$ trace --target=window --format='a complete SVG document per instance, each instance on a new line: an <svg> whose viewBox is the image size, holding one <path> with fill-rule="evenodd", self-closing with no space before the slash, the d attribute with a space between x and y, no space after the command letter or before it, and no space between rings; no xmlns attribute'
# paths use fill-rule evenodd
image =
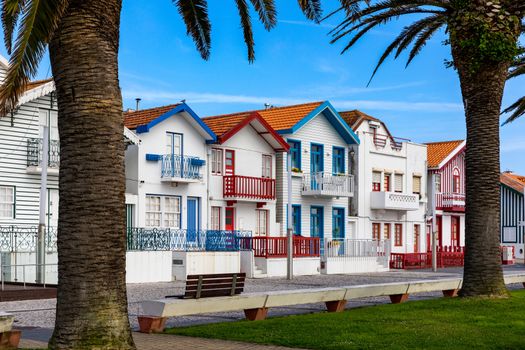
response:
<svg viewBox="0 0 525 350"><path fill-rule="evenodd" d="M419 252L420 238L420 226L421 225L418 224L414 225L414 253L418 253Z"/></svg>
<svg viewBox="0 0 525 350"><path fill-rule="evenodd" d="M372 191L377 192L381 191L381 172L375 171L374 171L372 175Z"/></svg>
<svg viewBox="0 0 525 350"><path fill-rule="evenodd" d="M413 176L413 187L412 192L415 194L421 194L421 177L419 176Z"/></svg>
<svg viewBox="0 0 525 350"><path fill-rule="evenodd" d="M435 192L437 193L441 193L441 174L435 174Z"/></svg>
<svg viewBox="0 0 525 350"><path fill-rule="evenodd" d="M453 192L456 193L460 193L461 182L460 177L460 173L459 169L455 168L453 171Z"/></svg>
<svg viewBox="0 0 525 350"><path fill-rule="evenodd" d="M146 226L151 227L161 227L161 196L146 196Z"/></svg>
<svg viewBox="0 0 525 350"><path fill-rule="evenodd" d="M377 241L380 240L380 236L381 224L379 223L372 223L372 239Z"/></svg>
<svg viewBox="0 0 525 350"><path fill-rule="evenodd" d="M256 210L256 216L257 224L256 229L255 231L256 235L264 236L268 235L268 211L266 210Z"/></svg>
<svg viewBox="0 0 525 350"><path fill-rule="evenodd" d="M301 235L301 206L299 205L292 205L292 224L293 234L296 235Z"/></svg>
<svg viewBox="0 0 525 350"><path fill-rule="evenodd" d="M384 226L384 238L385 240L389 240L391 237L391 225L387 223L385 223Z"/></svg>
<svg viewBox="0 0 525 350"><path fill-rule="evenodd" d="M265 178L272 178L272 156L270 155L263 155L262 158L262 177Z"/></svg>
<svg viewBox="0 0 525 350"><path fill-rule="evenodd" d="M221 207L211 207L211 223L210 225L212 230L217 230L215 231L221 230Z"/></svg>
<svg viewBox="0 0 525 350"><path fill-rule="evenodd" d="M288 142L290 146L290 150L291 162L292 170L296 170L297 171L301 170L301 142L299 141L293 141L289 140Z"/></svg>
<svg viewBox="0 0 525 350"><path fill-rule="evenodd" d="M53 110L43 109L39 109L39 138L43 138L43 134L44 126L49 127L49 140L59 140L58 125L58 112Z"/></svg>
<svg viewBox="0 0 525 350"><path fill-rule="evenodd" d="M181 214L180 201L180 197L164 197L164 227L176 228L180 228Z"/></svg>
<svg viewBox="0 0 525 350"><path fill-rule="evenodd" d="M384 176L384 182L383 186L384 188L384 192L389 192L390 190L391 174L385 173Z"/></svg>
<svg viewBox="0 0 525 350"><path fill-rule="evenodd" d="M395 224L395 238L394 236L395 242L395 246L401 246L403 245L402 232L402 224Z"/></svg>
<svg viewBox="0 0 525 350"><path fill-rule="evenodd" d="M332 215L332 238L335 239L344 239L345 237L345 220L344 209L342 208L333 208Z"/></svg>
<svg viewBox="0 0 525 350"><path fill-rule="evenodd" d="M235 173L235 151L231 150L225 150L225 175L234 175Z"/></svg>
<svg viewBox="0 0 525 350"><path fill-rule="evenodd" d="M170 132L167 132L166 135L167 142L166 143L166 154L171 155L182 155L182 136L183 135Z"/></svg>
<svg viewBox="0 0 525 350"><path fill-rule="evenodd" d="M10 186L0 186L0 218L5 219L13 219L15 216L15 188Z"/></svg>
<svg viewBox="0 0 525 350"><path fill-rule="evenodd" d="M334 147L333 149L332 170L333 174L344 174L345 172L345 148L339 147Z"/></svg>
<svg viewBox="0 0 525 350"><path fill-rule="evenodd" d="M517 228L515 227L503 227L503 243L517 243Z"/></svg>
<svg viewBox="0 0 525 350"><path fill-rule="evenodd" d="M146 196L146 218L145 223L147 227L161 227L180 228L181 216L181 201L180 197L158 196Z"/></svg>
<svg viewBox="0 0 525 350"><path fill-rule="evenodd" d="M395 174L394 179L395 179L394 184L394 191L398 193L402 193L403 191L403 174Z"/></svg>
<svg viewBox="0 0 525 350"><path fill-rule="evenodd" d="M212 175L222 175L223 169L223 150L221 149L212 149Z"/></svg>

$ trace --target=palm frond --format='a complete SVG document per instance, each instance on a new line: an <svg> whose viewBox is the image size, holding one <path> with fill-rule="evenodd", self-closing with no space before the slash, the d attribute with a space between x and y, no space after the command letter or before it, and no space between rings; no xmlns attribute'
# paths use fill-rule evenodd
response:
<svg viewBox="0 0 525 350"><path fill-rule="evenodd" d="M208 15L207 4L207 0L173 0L178 8L178 10L185 23L187 31L187 35L191 36L202 58L206 60L209 58L211 47L211 24Z"/></svg>
<svg viewBox="0 0 525 350"><path fill-rule="evenodd" d="M255 58L254 45L253 33L252 29L251 20L249 12L248 5L245 0L235 0L239 12L239 16L241 21L241 25L243 29L244 38L248 51L248 58L249 62L253 62Z"/></svg>
<svg viewBox="0 0 525 350"><path fill-rule="evenodd" d="M24 4L25 0L4 0L2 4L2 16L1 14L2 21L2 25L4 32L4 39L7 51L10 56L12 52L12 44L13 36L20 12L22 11Z"/></svg>
<svg viewBox="0 0 525 350"><path fill-rule="evenodd" d="M427 26L421 31L412 49L409 54L408 61L407 59L406 67L408 67L415 57L419 54L421 50L431 38L441 27L445 25L445 19L441 16L436 16L436 18Z"/></svg>
<svg viewBox="0 0 525 350"><path fill-rule="evenodd" d="M19 98L24 91L28 81L36 75L39 63L45 51L45 49L58 25L60 18L69 4L69 0L26 0L20 12L20 23L9 66L6 77L0 89L0 112L4 115L16 107ZM12 16L9 21L13 20Z"/></svg>
<svg viewBox="0 0 525 350"><path fill-rule="evenodd" d="M320 0L298 0L299 5L305 15L308 19L312 20L317 23L319 23L322 15L321 2Z"/></svg>
<svg viewBox="0 0 525 350"><path fill-rule="evenodd" d="M266 30L270 30L276 25L277 21L277 14L275 6L274 0L250 0L259 15L259 18Z"/></svg>
<svg viewBox="0 0 525 350"><path fill-rule="evenodd" d="M521 54L523 55L517 57L509 72L508 79L510 79L523 75L525 75L525 54Z"/></svg>
<svg viewBox="0 0 525 350"><path fill-rule="evenodd" d="M504 110L502 113L513 113L506 120L502 125L505 125L512 122L521 117L525 115L525 96L516 101L516 102Z"/></svg>

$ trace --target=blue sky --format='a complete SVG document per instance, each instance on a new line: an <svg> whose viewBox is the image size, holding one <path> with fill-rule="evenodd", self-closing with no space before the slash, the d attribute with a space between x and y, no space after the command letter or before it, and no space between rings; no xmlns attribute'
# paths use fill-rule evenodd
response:
<svg viewBox="0 0 525 350"><path fill-rule="evenodd" d="M264 104L282 105L329 99L338 110L359 109L385 121L394 135L420 142L465 138L465 125L458 79L454 70L445 68L444 59L450 59L450 49L442 44L446 34L441 33L435 37L409 67L405 69L406 55L397 60L388 59L367 89L367 82L382 51L407 22L395 22L375 30L344 56L339 55L344 43L330 45L328 32L338 21L338 17L320 25L307 21L298 8L297 1L276 0L279 23L271 32L266 32L253 13L256 48L256 62L248 64L237 12L233 1L209 1L209 11L212 23L212 53L209 61L203 61L198 54L174 5L169 0L153 1L124 0L122 19L120 63L120 76L125 108L135 107L135 97L142 97L141 107L145 108L177 102L183 99L201 116L263 108ZM508 169L525 174L525 118L501 129L502 170ZM508 82L504 100L507 104L524 94L525 79ZM49 75L49 64L46 60L41 67L40 76ZM325 7L335 2L324 1Z"/></svg>

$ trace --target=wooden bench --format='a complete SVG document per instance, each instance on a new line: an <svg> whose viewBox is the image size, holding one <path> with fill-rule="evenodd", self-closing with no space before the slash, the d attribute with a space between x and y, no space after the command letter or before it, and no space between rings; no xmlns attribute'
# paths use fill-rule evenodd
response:
<svg viewBox="0 0 525 350"><path fill-rule="evenodd" d="M456 296L462 285L462 278L452 278L450 279L425 280L340 287L308 289L247 293L225 297L218 297L199 299L167 299L142 302L142 309L144 316L139 316L156 322L160 327L152 328L141 328L141 332L162 332L167 318L172 317L199 314L236 311L243 310L248 320L261 320L266 318L268 309L272 307L279 307L324 302L328 312L339 312L344 310L348 300L360 298L388 296L392 303L400 303L406 301L410 294L440 291L446 296L451 297ZM525 273L505 275L505 284L521 283L525 286Z"/></svg>
<svg viewBox="0 0 525 350"><path fill-rule="evenodd" d="M180 300L223 297L231 297L243 293L246 273L225 273L222 274L188 275L186 280L185 291L183 295L176 295L166 296L166 298L175 298ZM166 318L152 317L148 315L146 316L138 316L140 330L147 333L156 332L160 332L164 329Z"/></svg>

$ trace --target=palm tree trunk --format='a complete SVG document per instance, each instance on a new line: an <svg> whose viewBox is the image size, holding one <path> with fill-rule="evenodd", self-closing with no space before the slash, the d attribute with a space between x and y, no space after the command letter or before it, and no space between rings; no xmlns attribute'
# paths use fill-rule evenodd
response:
<svg viewBox="0 0 525 350"><path fill-rule="evenodd" d="M53 349L134 349L127 312L127 301L125 277L125 184L122 101L118 78L118 55L121 0L71 0L69 8L50 43L51 64L57 90L61 160L59 179L60 201L58 233L58 292L55 329L49 345Z"/></svg>
<svg viewBox="0 0 525 350"><path fill-rule="evenodd" d="M466 159L466 214L465 243L466 247L463 285L460 295L465 296L482 296L495 297L508 295L503 278L499 246L500 226L500 152L499 126L502 97L509 65L507 63L485 64L473 73L469 58L461 57L461 50L457 49L452 42L452 49L455 65L458 70L464 102L467 130Z"/></svg>

